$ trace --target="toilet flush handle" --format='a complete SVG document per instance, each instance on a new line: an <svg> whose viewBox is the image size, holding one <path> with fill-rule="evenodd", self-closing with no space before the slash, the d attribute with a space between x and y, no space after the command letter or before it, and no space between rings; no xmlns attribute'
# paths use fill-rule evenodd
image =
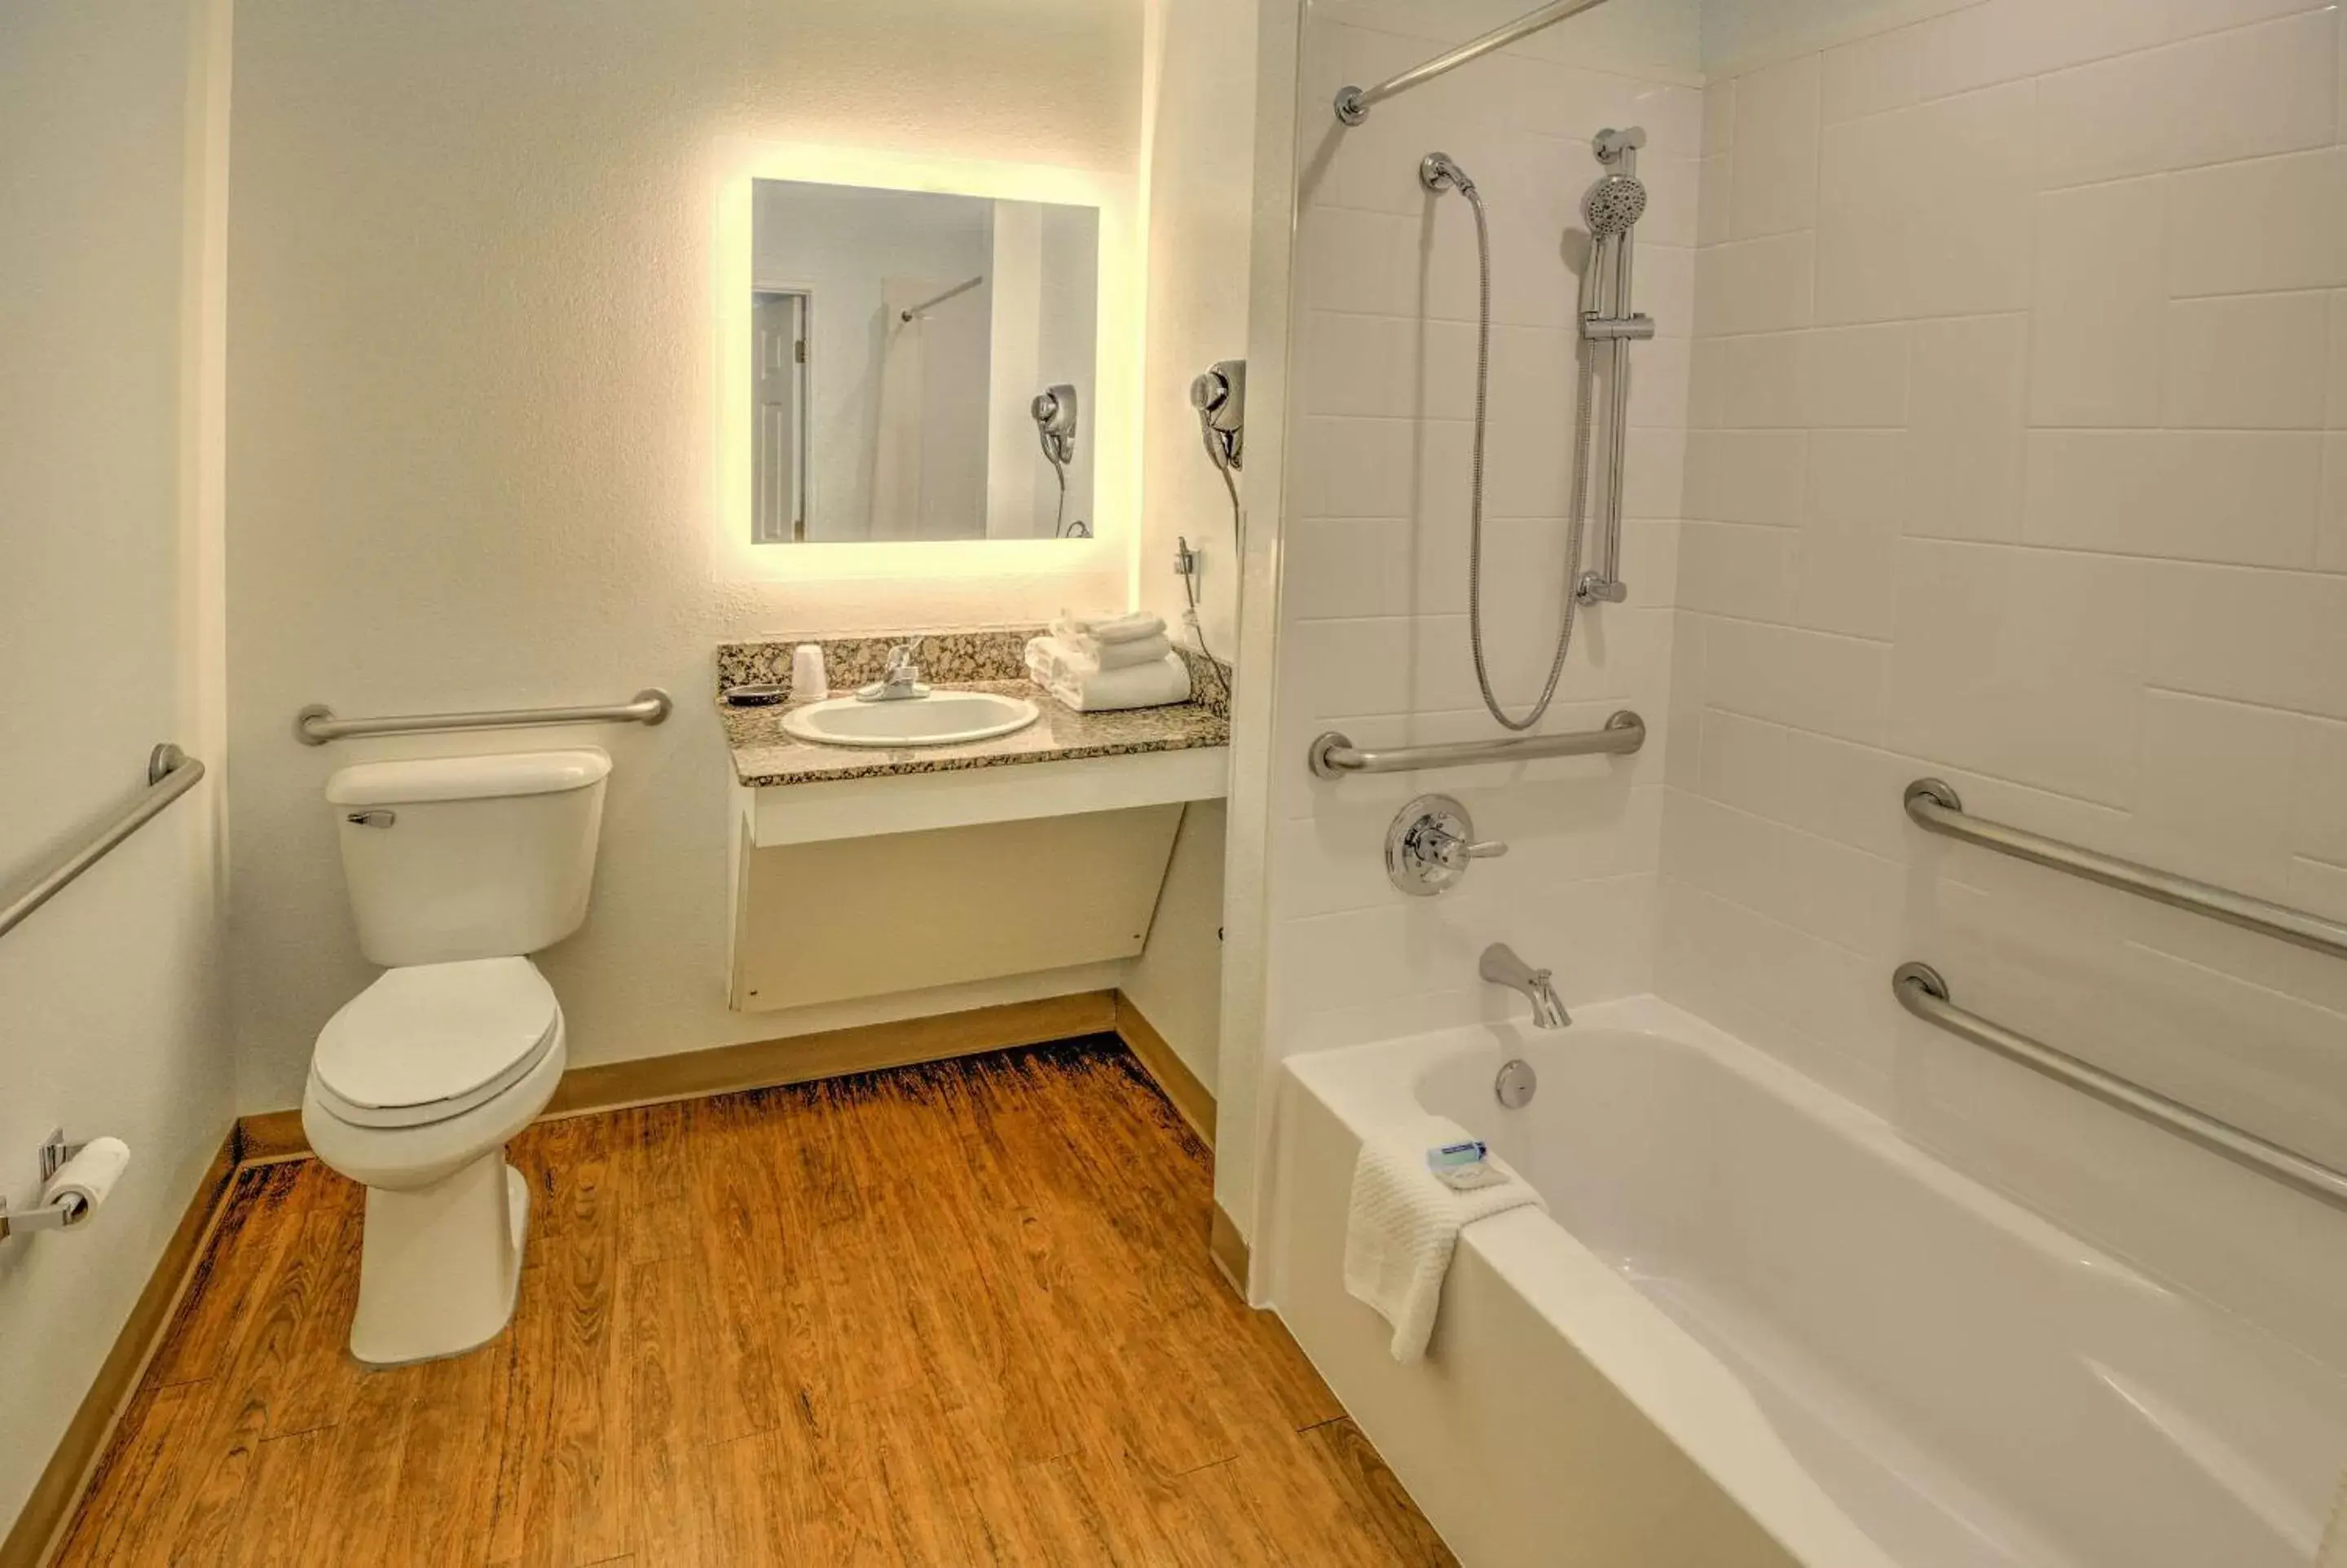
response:
<svg viewBox="0 0 2347 1568"><path fill-rule="evenodd" d="M377 809L347 814L345 820L352 825L366 827L387 828L393 825L396 819L395 812L385 809Z"/></svg>

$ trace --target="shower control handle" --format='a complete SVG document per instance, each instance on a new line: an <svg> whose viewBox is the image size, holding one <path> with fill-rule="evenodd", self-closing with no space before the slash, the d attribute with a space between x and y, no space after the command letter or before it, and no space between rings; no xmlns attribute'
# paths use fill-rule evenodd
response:
<svg viewBox="0 0 2347 1568"><path fill-rule="evenodd" d="M1494 840L1471 840L1446 831L1439 826L1430 826L1425 830L1424 839L1430 852L1446 865L1456 866L1461 861L1502 857L1509 853L1506 842Z"/></svg>
<svg viewBox="0 0 2347 1568"><path fill-rule="evenodd" d="M1390 825L1385 846L1388 876L1397 888L1416 897L1438 894L1462 879L1473 860L1502 857L1509 850L1503 842L1477 840L1465 806L1453 797L1437 794L1418 797L1403 807Z"/></svg>

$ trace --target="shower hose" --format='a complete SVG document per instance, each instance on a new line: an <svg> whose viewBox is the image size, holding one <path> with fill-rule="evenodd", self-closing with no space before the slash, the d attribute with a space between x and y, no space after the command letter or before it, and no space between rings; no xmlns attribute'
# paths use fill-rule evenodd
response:
<svg viewBox="0 0 2347 1568"><path fill-rule="evenodd" d="M1510 716L1495 694L1489 671L1484 636L1481 584L1484 539L1484 479L1491 316L1491 261L1486 213L1480 193L1470 184L1460 188L1474 215L1479 256L1480 294L1471 467L1469 593L1469 621L1474 668L1483 703L1493 718L1508 731L1528 731L1539 723L1553 701L1567 659L1576 622L1578 605L1575 591L1583 546L1594 396L1594 360L1586 341L1580 343L1578 411L1566 561L1563 578L1562 622L1544 686L1532 710L1521 719Z"/></svg>

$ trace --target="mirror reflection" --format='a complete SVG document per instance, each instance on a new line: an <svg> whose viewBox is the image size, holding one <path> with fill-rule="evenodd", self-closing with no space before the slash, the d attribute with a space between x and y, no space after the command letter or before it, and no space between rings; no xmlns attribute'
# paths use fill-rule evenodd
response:
<svg viewBox="0 0 2347 1568"><path fill-rule="evenodd" d="M1089 537L1092 530L1099 213L1082 206L762 179L753 191L753 538L757 543Z"/></svg>

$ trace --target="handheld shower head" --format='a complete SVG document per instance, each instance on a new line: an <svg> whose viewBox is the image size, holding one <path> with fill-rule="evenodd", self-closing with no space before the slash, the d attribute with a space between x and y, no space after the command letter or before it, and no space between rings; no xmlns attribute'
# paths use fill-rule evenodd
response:
<svg viewBox="0 0 2347 1568"><path fill-rule="evenodd" d="M1472 197L1477 193L1474 182L1447 153L1434 150L1422 159L1419 168L1419 177L1423 185L1430 191L1439 192L1446 189L1456 189L1463 195Z"/></svg>
<svg viewBox="0 0 2347 1568"><path fill-rule="evenodd" d="M1635 176L1618 172L1606 173L1591 187L1583 202L1583 216L1594 240L1626 233L1641 219L1649 200L1645 186Z"/></svg>

